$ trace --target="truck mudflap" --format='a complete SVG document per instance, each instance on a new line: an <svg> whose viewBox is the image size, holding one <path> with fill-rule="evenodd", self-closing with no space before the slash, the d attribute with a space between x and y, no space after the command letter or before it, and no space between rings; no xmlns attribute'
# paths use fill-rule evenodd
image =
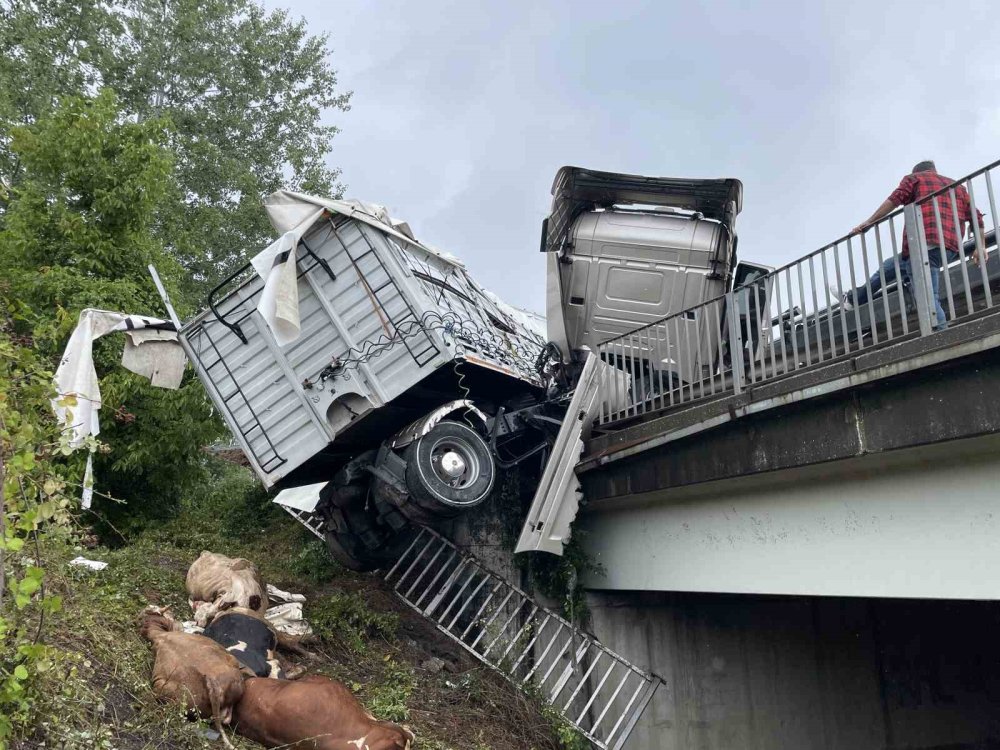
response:
<svg viewBox="0 0 1000 750"><path fill-rule="evenodd" d="M479 420L484 430L488 421L486 415L474 405L472 401L467 399L452 401L442 405L431 412L403 428L391 439L390 444L393 449L401 449L428 433L446 416L457 411L473 415Z"/></svg>
<svg viewBox="0 0 1000 750"><path fill-rule="evenodd" d="M592 353L588 353L575 391L543 472L514 552L542 551L562 556L564 546L570 537L570 527L578 512L581 487L574 471L584 447L584 442L603 403L611 410L616 409L615 401L628 392L629 378L624 372L602 361Z"/></svg>

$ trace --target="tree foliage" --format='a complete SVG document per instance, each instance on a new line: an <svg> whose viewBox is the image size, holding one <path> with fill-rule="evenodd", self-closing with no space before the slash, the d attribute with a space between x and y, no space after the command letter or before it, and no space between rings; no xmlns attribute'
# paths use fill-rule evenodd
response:
<svg viewBox="0 0 1000 750"><path fill-rule="evenodd" d="M30 679L52 665L40 640L42 618L60 607L60 598L45 593L42 562L37 555L37 533L43 525L55 533L65 534L70 524L71 499L67 495L68 485L55 458L70 451L65 439L59 432L47 407L52 394L51 373L29 342L13 334L0 298L0 748L4 747L15 722L27 713L30 705Z"/></svg>
<svg viewBox="0 0 1000 750"><path fill-rule="evenodd" d="M12 129L11 149L22 165L23 176L13 191L0 237L0 263L5 279L4 295L19 328L32 336L36 352L56 362L82 308L93 307L162 317L162 305L145 269L150 262L157 266L168 287L176 290L183 270L166 252L153 231L157 208L172 195L170 156L163 144L168 139L164 121L151 120L135 123L120 117L114 95L106 90L94 99L68 98L59 109L30 126ZM118 366L122 341L113 336L96 341L94 352L104 399L102 436L114 450L100 456L96 466L103 491L128 501L146 515L168 510L181 491L199 477L202 447L221 433L200 383L190 376L178 392L160 390Z"/></svg>
<svg viewBox="0 0 1000 750"><path fill-rule="evenodd" d="M172 124L167 146L174 155L173 176L180 199L159 206L156 229L163 242L188 270L186 291L201 296L209 284L265 244L271 231L260 209L261 198L283 185L328 194L338 193L337 172L325 163L337 128L323 121L328 111L348 108L350 95L338 92L336 75L328 63L326 37L310 35L303 21L292 21L284 11L269 12L249 0L120 0L74 3L70 0L0 0L0 50L11 51L0 62L0 147L10 139L10 129L45 115L63 95L93 94L101 86L117 90L123 114L141 120L167 118ZM0 174L15 186L23 175L23 167L10 153L0 160Z"/></svg>
<svg viewBox="0 0 1000 750"><path fill-rule="evenodd" d="M147 276L146 264L155 262L182 316L203 304L210 285L268 243L272 232L260 207L264 195L282 186L335 194L338 172L326 164L336 129L325 120L330 111L347 109L350 95L339 92L324 37L311 35L303 22L245 0L0 0L0 279L6 280L5 296L20 331L29 332L53 369L81 309L91 307L162 316L162 306ZM159 391L117 366L121 341L99 340L94 349L104 397L102 436L113 451L101 455L96 467L101 488L140 507L169 510L173 498L198 475L199 450L221 432L198 382L190 378L178 392Z"/></svg>

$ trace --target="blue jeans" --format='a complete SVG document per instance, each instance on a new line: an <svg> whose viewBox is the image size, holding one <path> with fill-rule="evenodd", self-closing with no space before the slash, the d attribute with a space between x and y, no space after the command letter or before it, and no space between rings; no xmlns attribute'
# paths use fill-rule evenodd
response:
<svg viewBox="0 0 1000 750"><path fill-rule="evenodd" d="M931 266L931 274L932 296L935 308L936 320L935 330L942 330L947 328L947 318L939 297L940 275L940 269L942 265L941 251L939 247L928 248L928 256ZM890 283L896 279L896 264L894 258L890 257L883 264L881 274L877 272L869 279L872 295L882 288L883 276L885 283ZM909 285L911 278L911 269L909 257L899 257L899 268L903 285ZM854 304L863 304L868 301L868 288L862 285L848 294ZM949 263L957 260L959 256L957 252L948 250L947 255Z"/></svg>

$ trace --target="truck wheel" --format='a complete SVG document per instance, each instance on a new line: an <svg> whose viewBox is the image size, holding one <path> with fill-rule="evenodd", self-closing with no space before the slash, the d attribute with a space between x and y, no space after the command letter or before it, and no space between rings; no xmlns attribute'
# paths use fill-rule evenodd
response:
<svg viewBox="0 0 1000 750"><path fill-rule="evenodd" d="M437 516L451 517L479 504L487 497L494 484L496 470L494 460L484 439L473 429L462 423L443 420L429 432L411 444L406 451L407 464L405 478L411 499L424 509Z"/></svg>
<svg viewBox="0 0 1000 750"><path fill-rule="evenodd" d="M395 563L405 544L409 543L410 530L405 528L396 532L371 515L367 506L367 484L339 487L327 493L322 510L325 521L325 540L331 556L339 563L350 570L361 571L370 571Z"/></svg>

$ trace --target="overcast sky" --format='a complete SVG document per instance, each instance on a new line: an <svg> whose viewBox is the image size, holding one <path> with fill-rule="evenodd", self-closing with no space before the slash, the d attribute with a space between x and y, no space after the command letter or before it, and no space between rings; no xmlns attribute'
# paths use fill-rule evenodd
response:
<svg viewBox="0 0 1000 750"><path fill-rule="evenodd" d="M942 173L957 178L1000 157L1000 64L1000 8L988 1L917 2L626 2L523 0L487 3L444 0L266 0L268 7L284 7L330 37L332 60L344 89L355 92L351 112L330 115L341 129L330 162L342 169L348 196L385 204L395 217L408 220L418 238L461 257L479 281L513 304L544 312L544 262L538 250L541 219L547 214L552 178L562 164L667 177L738 177L744 184L744 209L737 222L741 257L779 266L844 234L877 207L915 162L933 157Z"/></svg>

